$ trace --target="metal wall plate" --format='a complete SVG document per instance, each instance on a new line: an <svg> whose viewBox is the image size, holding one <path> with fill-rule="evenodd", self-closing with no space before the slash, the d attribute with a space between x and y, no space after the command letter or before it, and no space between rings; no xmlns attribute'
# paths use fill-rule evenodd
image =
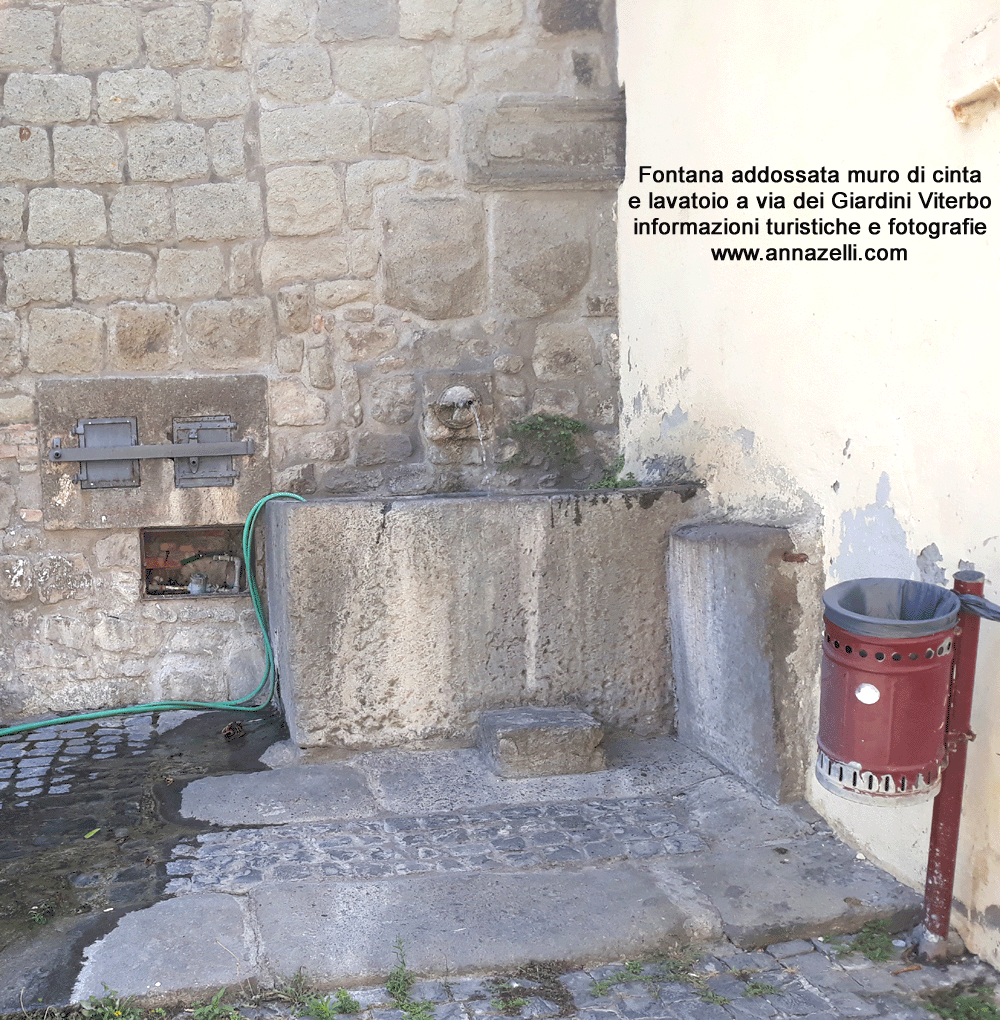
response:
<svg viewBox="0 0 1000 1020"><path fill-rule="evenodd" d="M99 418L79 420L74 432L79 438L79 447L84 448L125 447L138 445L137 418L120 417L116 418ZM89 460L80 462L80 469L77 477L82 489L93 489L127 487L138 487L140 483L139 460Z"/></svg>
<svg viewBox="0 0 1000 1020"><path fill-rule="evenodd" d="M173 421L173 440L175 444L190 444L193 452L187 456L177 455L174 459L174 477L175 487L232 486L241 472L233 468L233 456L198 456L197 445L203 444L232 442L236 425L227 414L186 419Z"/></svg>

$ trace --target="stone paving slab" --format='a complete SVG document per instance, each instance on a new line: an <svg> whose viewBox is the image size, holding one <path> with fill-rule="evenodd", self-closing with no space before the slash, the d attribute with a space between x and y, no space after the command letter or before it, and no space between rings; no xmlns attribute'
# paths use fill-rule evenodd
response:
<svg viewBox="0 0 1000 1020"><path fill-rule="evenodd" d="M209 777L189 783L182 793L181 815L223 825L276 825L333 818L354 818L369 817L378 811L364 776L350 765L338 762L312 766L291 765L277 771Z"/></svg>
<svg viewBox="0 0 1000 1020"><path fill-rule="evenodd" d="M826 831L787 841L787 845L718 850L677 860L675 869L701 889L721 914L726 934L741 948L753 948L797 936L810 937L855 931L871 920L885 919L894 931L912 928L919 920L923 899L913 890L895 881L868 861L857 861L855 852Z"/></svg>
<svg viewBox="0 0 1000 1020"><path fill-rule="evenodd" d="M356 764L368 777L371 790L382 807L390 813L429 813L498 804L625 798L671 794L722 773L711 762L668 737L650 741L621 741L608 743L609 770L581 775L515 779L497 777L475 748L449 751L377 751L359 755Z"/></svg>
<svg viewBox="0 0 1000 1020"><path fill-rule="evenodd" d="M257 969L256 956L248 927L246 904L238 898L214 893L164 900L144 910L132 912L120 919L116 928L84 950L84 960L70 1000L83 1003L91 996L101 997L109 987L124 995L177 996L197 994L209 988L234 985L253 976Z"/></svg>
<svg viewBox="0 0 1000 1020"><path fill-rule="evenodd" d="M340 882L287 884L255 890L249 898L259 926L263 958L273 975L293 973L299 965L323 986L369 981L393 969L396 938L405 943L407 964L419 973L450 974L514 967L529 959L580 961L613 959L625 953L651 953L667 940L683 937L684 915L647 874L627 864L604 868L539 874L434 876L357 884Z"/></svg>

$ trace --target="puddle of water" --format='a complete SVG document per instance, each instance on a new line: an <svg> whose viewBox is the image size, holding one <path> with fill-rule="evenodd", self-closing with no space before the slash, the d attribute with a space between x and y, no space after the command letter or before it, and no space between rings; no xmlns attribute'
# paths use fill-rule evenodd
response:
<svg viewBox="0 0 1000 1020"><path fill-rule="evenodd" d="M180 795L185 783L204 776L264 770L258 758L274 742L288 737L281 713L271 708L253 716L215 711L191 715L177 723L178 713L126 717L47 728L0 741L0 950L43 933L56 919L114 909L127 910L149 906L161 897L166 881L166 864L178 839L211 827L179 819Z"/></svg>

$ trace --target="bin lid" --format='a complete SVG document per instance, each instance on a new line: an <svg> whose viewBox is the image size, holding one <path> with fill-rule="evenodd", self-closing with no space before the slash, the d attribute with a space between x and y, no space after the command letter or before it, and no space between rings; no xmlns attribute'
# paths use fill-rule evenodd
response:
<svg viewBox="0 0 1000 1020"><path fill-rule="evenodd" d="M892 638L920 637L948 630L956 624L961 607L960 598L952 591L930 583L890 578L864 578L839 583L824 592L824 604L829 621L849 632L861 636Z"/></svg>

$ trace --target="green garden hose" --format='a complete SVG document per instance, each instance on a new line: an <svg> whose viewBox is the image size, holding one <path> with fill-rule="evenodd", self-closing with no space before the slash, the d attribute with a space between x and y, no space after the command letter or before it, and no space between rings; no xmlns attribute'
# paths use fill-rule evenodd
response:
<svg viewBox="0 0 1000 1020"><path fill-rule="evenodd" d="M270 704L276 690L276 672L273 653L258 587L250 570L254 527L259 513L270 500L277 498L288 498L303 501L303 497L287 492L276 492L263 497L254 505L245 522L242 537L243 562L247 567L247 584L263 638L265 653L265 670L259 684L251 694L239 699L217 702L181 701L165 701L71 715L0 728L0 737L26 732L49 726L127 715L179 710L220 710L244 712L257 712ZM251 703L267 688L267 697L258 704Z"/></svg>

